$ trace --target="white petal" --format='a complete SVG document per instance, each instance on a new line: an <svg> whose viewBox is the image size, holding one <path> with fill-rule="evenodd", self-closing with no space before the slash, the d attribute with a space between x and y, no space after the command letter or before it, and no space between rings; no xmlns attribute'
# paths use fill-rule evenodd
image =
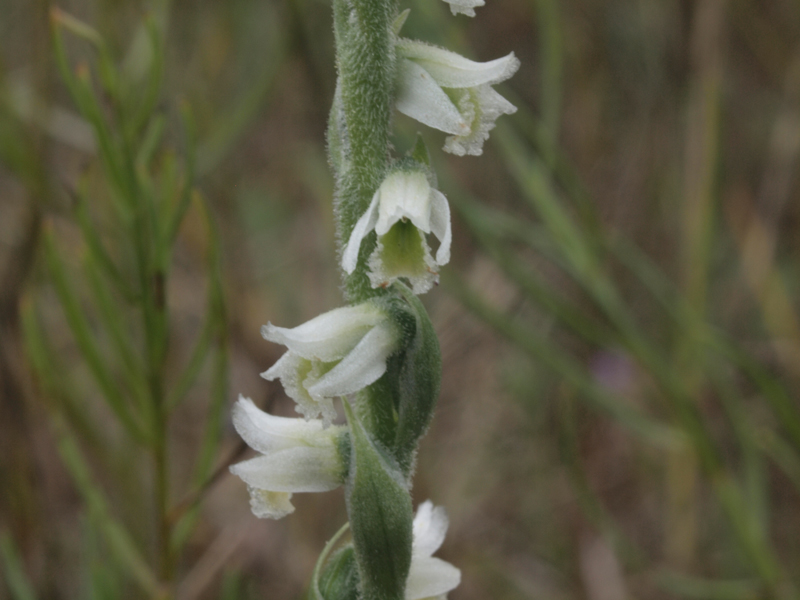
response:
<svg viewBox="0 0 800 600"><path fill-rule="evenodd" d="M450 6L451 11L454 16L460 13L471 17L475 16L474 8L484 6L485 4L484 0L445 0Z"/></svg>
<svg viewBox="0 0 800 600"><path fill-rule="evenodd" d="M251 399L241 397L233 409L233 422L235 429L250 447L262 453L268 453L296 446L303 445L322 447L330 447L333 439L343 431L344 427L336 427L324 429L321 421L317 420L307 421L297 418L288 418L271 415L257 408Z"/></svg>
<svg viewBox="0 0 800 600"><path fill-rule="evenodd" d="M397 334L392 326L386 322L373 328L349 354L335 367L319 379L317 383L308 387L308 392L313 396L331 397L344 396L356 392L377 380L386 370L386 359L397 347Z"/></svg>
<svg viewBox="0 0 800 600"><path fill-rule="evenodd" d="M377 209L380 191L378 190L374 195L372 200L366 212L361 216L352 230L351 235L342 255L342 268L346 273L351 274L355 269L362 240L375 226L377 219Z"/></svg>
<svg viewBox="0 0 800 600"><path fill-rule="evenodd" d="M504 57L483 63L470 60L456 53L415 40L402 39L398 43L398 51L405 58L412 61L422 67L441 87L450 88L466 88L486 84L495 84L508 79L518 70L520 63L513 52Z"/></svg>
<svg viewBox="0 0 800 600"><path fill-rule="evenodd" d="M413 557L405 589L405 600L420 600L443 595L457 587L461 579L460 570L449 563L440 559L431 557Z"/></svg>
<svg viewBox="0 0 800 600"><path fill-rule="evenodd" d="M290 448L254 458L231 466L229 471L239 477L248 485L258 489L279 492L321 492L335 489L343 483L344 472L340 455L335 446L332 445L328 448L322 448L302 446Z"/></svg>
<svg viewBox="0 0 800 600"><path fill-rule="evenodd" d="M259 518L266 518L279 519L294 512L295 508L290 501L292 494L285 492L275 492L263 490L248 486L248 491L250 495L250 504L253 514Z"/></svg>
<svg viewBox="0 0 800 600"><path fill-rule="evenodd" d="M413 538L412 553L416 556L425 556L430 557L443 543L449 523L445 509L441 507L435 507L429 500L419 506L413 522Z"/></svg>
<svg viewBox="0 0 800 600"><path fill-rule="evenodd" d="M388 175L380 187L379 214L375 229L378 236L384 236L394 224L402 218L407 218L419 229L426 233L430 233L430 184L425 173L418 171L397 171Z"/></svg>
<svg viewBox="0 0 800 600"><path fill-rule="evenodd" d="M440 244L436 254L436 264L443 265L448 263L450 259L450 249L452 236L450 212L448 202L445 196L438 190L432 189L431 210L431 229L433 233L439 240Z"/></svg>
<svg viewBox="0 0 800 600"><path fill-rule="evenodd" d="M408 60L400 60L398 67L398 78L399 84L395 105L398 111L424 124L447 133L459 135L469 134L469 125L462 117L455 105L427 71L420 66Z"/></svg>
<svg viewBox="0 0 800 600"><path fill-rule="evenodd" d="M300 356L307 359L316 359L326 362L341 359L356 345L368 330L386 318L383 312L373 305L366 303L360 305L337 308L318 316L295 328L285 328L277 327L269 323L261 329L263 337L270 341L283 344Z"/></svg>

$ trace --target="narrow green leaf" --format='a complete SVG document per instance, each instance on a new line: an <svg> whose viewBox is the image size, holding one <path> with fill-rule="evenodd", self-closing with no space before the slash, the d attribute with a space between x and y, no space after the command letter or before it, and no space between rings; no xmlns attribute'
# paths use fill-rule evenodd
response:
<svg viewBox="0 0 800 600"><path fill-rule="evenodd" d="M148 14L145 19L144 25L151 47L151 51L147 82L144 88L144 94L136 99L138 109L130 121L130 124L126 133L129 137L133 137L144 127L153 115L159 96L163 79L164 61L163 47L155 19L152 15Z"/></svg>
<svg viewBox="0 0 800 600"><path fill-rule="evenodd" d="M58 439L59 453L67 468L93 519L98 523L113 557L124 570L138 585L143 591L153 596L158 592L158 583L156 578L124 528L110 513L107 502L102 491L94 484L88 467L77 444L64 424L57 418L54 422Z"/></svg>
<svg viewBox="0 0 800 600"><path fill-rule="evenodd" d="M135 354L132 337L125 327L127 320L123 312L115 301L98 272L98 268L90 255L85 262L85 270L94 302L98 309L97 313L105 331L107 332L117 358L125 377L125 384L143 415L148 409L149 396L144 379L143 365L141 359Z"/></svg>
<svg viewBox="0 0 800 600"><path fill-rule="evenodd" d="M49 232L44 235L45 257L53 282L57 294L71 331L86 362L105 399L130 435L138 441L144 441L146 436L132 413L123 394L105 362L103 355L94 340L88 323L73 292L53 239Z"/></svg>
<svg viewBox="0 0 800 600"><path fill-rule="evenodd" d="M32 584L24 569L18 554L13 540L9 534L5 531L0 533L0 557L5 575L5 581L13 600L36 600L37 597Z"/></svg>

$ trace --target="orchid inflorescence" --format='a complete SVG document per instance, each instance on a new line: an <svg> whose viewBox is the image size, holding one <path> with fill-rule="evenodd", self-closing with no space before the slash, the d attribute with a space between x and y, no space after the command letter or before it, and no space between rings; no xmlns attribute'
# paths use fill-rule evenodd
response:
<svg viewBox="0 0 800 600"><path fill-rule="evenodd" d="M268 324L261 331L267 340L285 345L289 350L262 376L271 381L279 379L303 418L282 418L262 412L251 400L242 397L232 410L236 432L260 455L230 468L247 484L253 512L257 517L281 518L295 511L290 499L294 492L324 492L344 485L351 539L332 553L322 552L308 595L314 599L411 600L442 599L460 583L460 570L432 555L443 542L448 520L443 508L424 502L413 515L410 490L418 442L429 426L439 392L441 360L438 342L428 315L416 295L429 291L438 280L439 269L449 262L452 234L448 201L438 187L427 149L420 138L405 158L391 158L390 127L395 110L448 134L443 150L458 155L480 155L496 119L517 109L491 87L513 76L520 64L513 54L485 63L475 62L447 50L399 36L410 10L399 13L395 0L333 0L338 79L328 132L328 150L336 181L334 206L347 306L334 309L290 330ZM484 0L447 0L453 13L472 16ZM346 424L335 424L339 400ZM437 240L435 254L428 244Z"/></svg>

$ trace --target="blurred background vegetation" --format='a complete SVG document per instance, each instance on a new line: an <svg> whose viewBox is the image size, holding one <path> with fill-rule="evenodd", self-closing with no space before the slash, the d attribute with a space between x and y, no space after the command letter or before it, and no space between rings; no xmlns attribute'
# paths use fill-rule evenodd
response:
<svg viewBox="0 0 800 600"><path fill-rule="evenodd" d="M475 19L454 18L439 0L415 0L404 33L485 61L515 51L523 67L501 90L520 110L502 119L481 158L454 158L437 151L444 136L423 131L454 214L454 257L437 288L424 297L441 340L445 370L439 412L420 452L413 496L447 506L452 522L441 556L463 569L454 599L798 598L800 582L800 263L798 155L800 148L800 6L792 0L611 0L490 0ZM229 424L228 409L239 392L279 415L295 414L279 387L258 377L282 352L258 336L263 322L292 326L341 304L324 136L335 80L330 4L319 0L63 0L0 0L0 490L0 598L300 598L322 545L346 519L341 492L295 496L297 513L277 523L254 520L243 485L226 471L245 452ZM402 153L413 141L418 126L398 115L395 144Z"/></svg>

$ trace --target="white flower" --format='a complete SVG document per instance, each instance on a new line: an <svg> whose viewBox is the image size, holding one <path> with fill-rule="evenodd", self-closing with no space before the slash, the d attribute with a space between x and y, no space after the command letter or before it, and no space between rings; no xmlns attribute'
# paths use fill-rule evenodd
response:
<svg viewBox="0 0 800 600"><path fill-rule="evenodd" d="M287 345L288 351L261 376L271 381L280 378L286 392L297 404L296 410L308 419L322 415L324 425L328 426L337 415L332 399L351 394L376 381L386 371L386 359L396 349L398 336L392 323L381 309L370 303L333 309L293 329L277 327L269 323L261 329L263 337L270 341Z"/></svg>
<svg viewBox="0 0 800 600"><path fill-rule="evenodd" d="M242 479L247 485L251 500L251 508L256 517L279 519L295 511L290 501L293 492L322 492L334 489L343 484L346 469L338 448L339 437L346 434L346 427L336 426L325 428L320 420L306 421L302 419L273 416L258 409L251 400L240 396L233 410L233 423L238 433L248 445L263 455L231 466L230 471Z"/></svg>
<svg viewBox="0 0 800 600"><path fill-rule="evenodd" d="M451 11L453 15L462 14L472 17L476 16L473 8L485 6L485 0L445 0L450 6Z"/></svg>
<svg viewBox="0 0 800 600"><path fill-rule="evenodd" d="M447 594L460 584L460 570L447 562L431 556L442 545L448 526L448 520L444 507L435 507L429 500L419 506L413 524L412 558L408 577L406 583L405 600L444 600Z"/></svg>
<svg viewBox="0 0 800 600"><path fill-rule="evenodd" d="M450 51L417 41L401 39L396 44L399 59L396 107L399 111L429 126L451 134L446 140L444 150L457 155L480 155L485 141L499 116L516 112L516 108L491 87L511 77L519 67L519 60L511 53L504 57L484 63L474 62Z"/></svg>
<svg viewBox="0 0 800 600"><path fill-rule="evenodd" d="M378 237L377 247L368 260L370 281L373 287L383 287L400 277L408 278L415 294L427 292L438 279L437 268L450 260L451 229L449 206L444 195L431 186L425 173L417 170L398 170L389 174L376 192L367 210L357 222L342 255L342 267L347 274L352 273L355 269L361 244L365 236L374 229ZM434 261L424 235L432 232L440 243Z"/></svg>

